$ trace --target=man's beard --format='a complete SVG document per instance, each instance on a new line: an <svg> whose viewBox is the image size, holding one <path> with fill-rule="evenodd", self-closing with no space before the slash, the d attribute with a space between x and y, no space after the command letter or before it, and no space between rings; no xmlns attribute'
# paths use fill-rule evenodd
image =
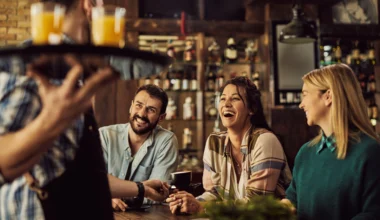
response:
<svg viewBox="0 0 380 220"><path fill-rule="evenodd" d="M138 135L143 135L148 133L152 131L157 125L159 121L158 118L156 122L151 123L148 118L144 117L141 117L136 114L130 119L131 123L131 127L135 134L136 133ZM141 129L136 126L135 123L137 123L136 121L138 118L143 121L147 123L147 125L146 127Z"/></svg>

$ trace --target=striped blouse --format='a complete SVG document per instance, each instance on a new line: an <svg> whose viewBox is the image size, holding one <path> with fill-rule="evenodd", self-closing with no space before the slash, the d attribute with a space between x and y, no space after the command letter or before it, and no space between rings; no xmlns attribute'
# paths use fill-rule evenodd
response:
<svg viewBox="0 0 380 220"><path fill-rule="evenodd" d="M239 183L238 184L231 156L231 145L227 131L214 133L209 136L205 147L203 159L204 164L203 183L206 192L196 198L200 201L205 201L231 199L245 202L257 195L273 195L279 198L284 198L286 189L292 178L283 149L279 141L275 135L266 129L255 129L251 127L245 134L240 148L243 155L242 166L242 171Z"/></svg>

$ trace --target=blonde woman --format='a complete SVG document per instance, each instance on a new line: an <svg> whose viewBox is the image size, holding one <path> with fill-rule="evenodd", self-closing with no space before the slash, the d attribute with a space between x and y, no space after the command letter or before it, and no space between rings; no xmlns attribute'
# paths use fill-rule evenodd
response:
<svg viewBox="0 0 380 220"><path fill-rule="evenodd" d="M293 180L286 192L287 198L296 207L298 219L332 219L336 220L357 219L380 219L380 149L379 138L373 130L367 116L366 106L359 83L349 66L342 64L336 64L312 71L303 77L303 99L299 107L305 111L308 125L318 125L321 129L320 134L301 148L296 158L293 173Z"/></svg>
<svg viewBox="0 0 380 220"><path fill-rule="evenodd" d="M291 175L282 146L277 138L271 131L266 121L260 99L260 93L252 81L245 77L237 77L228 81L221 89L220 101L218 108L222 122L227 131L213 133L208 137L205 148L203 158L204 166L203 181L203 185L206 192L196 198L192 195L184 191L173 194L166 200L169 204L172 213L180 212L185 213L195 213L204 211L201 202L208 201L220 201L225 199L229 199L241 202L245 202L254 196L267 195L273 195L279 198L285 198L285 190L289 184L291 179Z"/></svg>

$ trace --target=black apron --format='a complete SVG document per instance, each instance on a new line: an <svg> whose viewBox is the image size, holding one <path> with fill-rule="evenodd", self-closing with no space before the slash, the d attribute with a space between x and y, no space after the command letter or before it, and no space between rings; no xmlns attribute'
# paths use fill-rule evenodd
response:
<svg viewBox="0 0 380 220"><path fill-rule="evenodd" d="M80 141L80 146L76 154L75 159L68 164L64 173L59 177L53 180L41 189L48 194L47 199L40 199L46 220L56 219L58 220L79 219L113 219L113 212L111 200L111 196L103 154L100 142L98 130L95 119L92 114L85 114L83 135Z"/></svg>

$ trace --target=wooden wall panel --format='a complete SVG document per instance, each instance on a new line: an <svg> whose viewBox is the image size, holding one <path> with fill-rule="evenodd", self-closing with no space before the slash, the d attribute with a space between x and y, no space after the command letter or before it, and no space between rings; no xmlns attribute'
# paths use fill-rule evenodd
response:
<svg viewBox="0 0 380 220"><path fill-rule="evenodd" d="M305 113L302 109L295 109L288 108L284 109L272 109L272 128L275 133L279 138L283 146L285 153L287 157L290 168L292 169L294 164L294 160L301 146L310 140L318 134L319 128L315 126L311 127L307 125Z"/></svg>
<svg viewBox="0 0 380 220"><path fill-rule="evenodd" d="M99 128L100 127L113 124L116 122L116 83L112 83L102 90L97 92L95 96L95 100L94 109L96 119L98 123Z"/></svg>
<svg viewBox="0 0 380 220"><path fill-rule="evenodd" d="M132 80L130 81L124 81L120 80L107 87L106 90L98 92L95 99L95 112L96 116L99 126L103 126L120 123L125 123L129 121L129 108L135 92L137 89L137 81ZM138 18L138 0L105 0L104 3L109 4L126 7L127 11L127 18ZM127 45L131 47L137 45L138 39L137 40L138 34L137 32L128 32L126 37Z"/></svg>

